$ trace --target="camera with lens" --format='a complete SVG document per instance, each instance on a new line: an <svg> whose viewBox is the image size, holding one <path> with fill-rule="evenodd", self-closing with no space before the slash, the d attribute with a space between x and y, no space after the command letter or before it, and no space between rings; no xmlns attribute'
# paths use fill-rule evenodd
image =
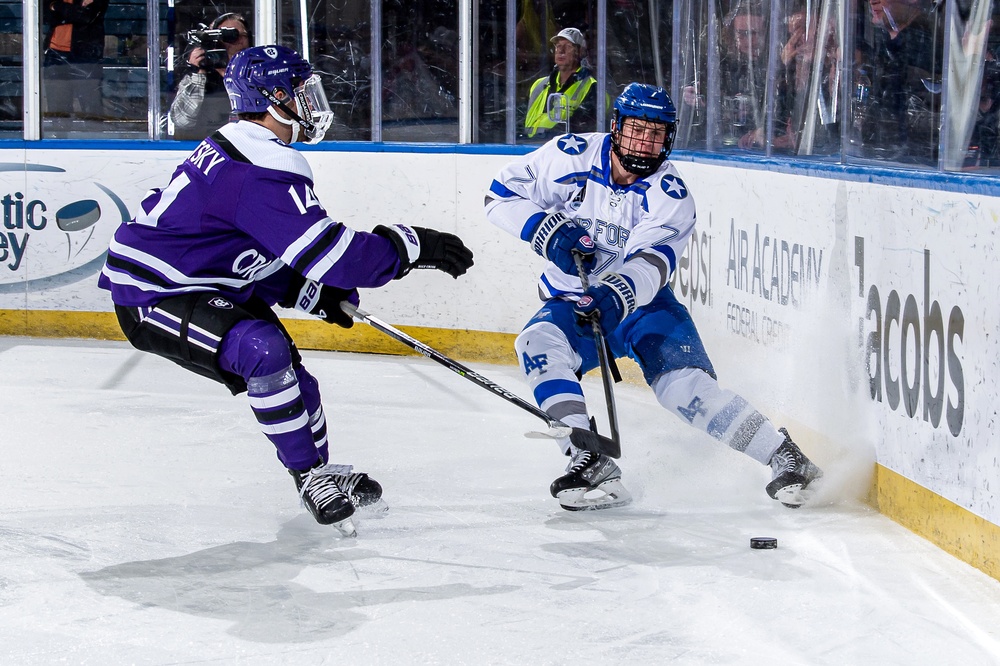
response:
<svg viewBox="0 0 1000 666"><path fill-rule="evenodd" d="M240 37L240 31L234 27L226 27L215 29L209 29L203 25L201 29L191 30L185 35L190 47L202 47L205 51L205 56L199 64L199 68L208 71L227 67L229 59L225 44L236 43Z"/></svg>

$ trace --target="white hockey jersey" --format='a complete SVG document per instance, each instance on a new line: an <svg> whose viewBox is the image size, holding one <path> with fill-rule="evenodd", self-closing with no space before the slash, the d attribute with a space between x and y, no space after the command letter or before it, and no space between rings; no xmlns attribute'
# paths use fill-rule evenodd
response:
<svg viewBox="0 0 1000 666"><path fill-rule="evenodd" d="M666 285L695 225L696 215L693 198L674 166L668 160L653 174L626 186L617 185L612 181L611 136L605 133L567 134L556 138L504 167L493 182L486 196L486 215L490 222L528 242L533 230L545 214L561 211L585 227L597 246L597 260L591 274L598 277L612 271L626 276L635 284L637 306L645 305ZM573 297L583 291L577 275L567 275L550 262L540 277L539 290L543 300L558 296Z"/></svg>

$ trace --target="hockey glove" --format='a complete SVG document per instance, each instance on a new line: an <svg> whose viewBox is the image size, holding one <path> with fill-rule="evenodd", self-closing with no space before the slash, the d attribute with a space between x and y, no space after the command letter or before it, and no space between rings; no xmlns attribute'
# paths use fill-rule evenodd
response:
<svg viewBox="0 0 1000 666"><path fill-rule="evenodd" d="M472 251L455 235L427 228L396 224L391 226L379 225L372 232L387 238L393 242L400 257L400 268L394 279L399 279L406 275L413 269L435 269L443 271L456 278L464 273L474 264Z"/></svg>
<svg viewBox="0 0 1000 666"><path fill-rule="evenodd" d="M604 334L609 334L620 324L622 320L637 309L634 290L627 278L615 273L609 273L602 278L599 283L586 290L574 306L578 322L585 334L592 334L592 323L596 318Z"/></svg>
<svg viewBox="0 0 1000 666"><path fill-rule="evenodd" d="M575 253L580 255L584 267L588 272L595 263L596 246L584 228L561 212L546 215L532 233L530 242L536 253L552 262L563 272L574 276L578 274L573 255Z"/></svg>
<svg viewBox="0 0 1000 666"><path fill-rule="evenodd" d="M295 309L308 313L319 318L328 323L335 324L344 328L351 328L354 324L353 317L342 310L339 304L343 301L348 301L356 307L359 303L359 295L356 289L345 289L324 285L314 280L305 279L292 306Z"/></svg>

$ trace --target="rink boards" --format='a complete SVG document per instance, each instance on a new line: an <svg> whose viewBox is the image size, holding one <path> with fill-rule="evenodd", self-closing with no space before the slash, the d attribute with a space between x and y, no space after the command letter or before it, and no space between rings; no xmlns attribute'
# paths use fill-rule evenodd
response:
<svg viewBox="0 0 1000 666"><path fill-rule="evenodd" d="M692 312L724 385L742 393L780 423L787 424L814 459L829 466L844 458L871 460L875 469L872 498L882 512L999 579L1000 503L1000 445L994 396L998 394L1000 271L996 250L1000 199L991 191L914 179L827 174L806 175L712 163L680 155L675 163L698 205L699 224L674 275L674 291ZM534 284L542 261L520 242L488 224L482 214L483 196L494 174L511 155L384 147L307 153L316 177L316 193L333 218L360 230L396 221L457 232L476 253L476 266L459 281L437 272L417 272L378 291L361 293L364 308L459 359L513 363L512 338L537 307ZM131 217L146 189L164 186L184 152L140 149L102 150L0 150L0 205L4 214L0 242L0 334L121 338L107 296L95 285L108 241L118 223ZM396 354L407 351L362 325L346 332L285 313L301 346Z"/></svg>

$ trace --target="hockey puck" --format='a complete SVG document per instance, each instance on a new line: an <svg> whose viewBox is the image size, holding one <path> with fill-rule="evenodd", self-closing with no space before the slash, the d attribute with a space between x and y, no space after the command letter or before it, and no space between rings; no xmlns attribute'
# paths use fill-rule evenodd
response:
<svg viewBox="0 0 1000 666"><path fill-rule="evenodd" d="M772 537L752 537L750 540L750 549L777 549L777 539Z"/></svg>
<svg viewBox="0 0 1000 666"><path fill-rule="evenodd" d="M71 232L85 229L96 223L100 219L101 211L98 201L90 200L81 200L62 207L55 214L57 226L62 231Z"/></svg>

